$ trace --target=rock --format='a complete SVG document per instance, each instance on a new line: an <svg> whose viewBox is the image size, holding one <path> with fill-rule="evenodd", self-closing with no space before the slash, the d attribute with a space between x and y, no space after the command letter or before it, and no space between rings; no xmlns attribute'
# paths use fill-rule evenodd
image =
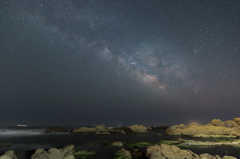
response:
<svg viewBox="0 0 240 159"><path fill-rule="evenodd" d="M201 154L199 155L201 159L216 159L216 156L213 156L209 154L205 153L203 154ZM219 157L219 156L218 155L218 157Z"/></svg>
<svg viewBox="0 0 240 159"><path fill-rule="evenodd" d="M154 132L161 130L165 131L170 127L168 126L153 126L151 127L152 131L156 131Z"/></svg>
<svg viewBox="0 0 240 159"><path fill-rule="evenodd" d="M213 124L216 124L221 125L219 120L212 120L215 121L210 123L212 124L203 125L196 124L188 125L182 125L184 124L176 125L172 126L167 129L166 132L167 135L196 135L200 134L211 135L219 135L236 136L240 136L240 129L239 127L235 127L231 128L220 126L214 126ZM218 122L215 122L216 121Z"/></svg>
<svg viewBox="0 0 240 159"><path fill-rule="evenodd" d="M111 132L119 133L124 134L126 134L124 133L130 134L134 132L128 127L115 127L111 129Z"/></svg>
<svg viewBox="0 0 240 159"><path fill-rule="evenodd" d="M10 151L6 151L1 157L0 155L0 159L17 159L17 156L15 155L13 150L8 150Z"/></svg>
<svg viewBox="0 0 240 159"><path fill-rule="evenodd" d="M55 127L51 127L46 130L46 133L57 133L55 132L59 133L63 133L68 132L68 130L60 127L58 126L53 126Z"/></svg>
<svg viewBox="0 0 240 159"><path fill-rule="evenodd" d="M237 125L236 122L229 120L224 122L226 126L226 127L231 128L235 127L239 127L238 123Z"/></svg>
<svg viewBox="0 0 240 159"><path fill-rule="evenodd" d="M234 118L233 120L236 124L240 125L240 118Z"/></svg>
<svg viewBox="0 0 240 159"><path fill-rule="evenodd" d="M228 135L230 136L226 135L214 135L200 134L195 134L197 135L193 135L193 137L197 137L210 138L236 138L237 136Z"/></svg>
<svg viewBox="0 0 240 159"><path fill-rule="evenodd" d="M107 132L110 130L105 126L103 125L99 125L94 128L90 128L86 127L75 128L72 132L79 132L83 133L94 132Z"/></svg>
<svg viewBox="0 0 240 159"><path fill-rule="evenodd" d="M160 145L150 146L147 150L146 154L146 158L155 159L231 159L236 159L235 157L231 156L225 156L222 158L219 156L218 155L214 156L211 155L206 153L198 155L189 150L183 150L175 146L171 145L162 144ZM230 157L231 158L226 158L226 157Z"/></svg>
<svg viewBox="0 0 240 159"><path fill-rule="evenodd" d="M47 151L46 151L43 149L37 149L33 155L32 154L31 159L48 159L46 158L53 159L74 159L73 152L75 152L74 146L72 145L68 145L66 146L62 149L52 148Z"/></svg>
<svg viewBox="0 0 240 159"><path fill-rule="evenodd" d="M150 146L147 150L146 154L146 158L155 159L180 159L187 158L185 159L199 158L199 156L191 151L189 150L182 150L179 148L175 146L171 145L162 144L160 145Z"/></svg>
<svg viewBox="0 0 240 159"><path fill-rule="evenodd" d="M142 125L131 125L133 126L128 126L128 128L129 128L135 133L141 133L150 132L151 130L151 128L145 127Z"/></svg>
<svg viewBox="0 0 240 159"><path fill-rule="evenodd" d="M104 125L97 125L99 126L95 127L96 131L109 131L108 127L107 127Z"/></svg>
<svg viewBox="0 0 240 159"><path fill-rule="evenodd" d="M112 133L108 132L97 132L95 134L110 135Z"/></svg>
<svg viewBox="0 0 240 159"><path fill-rule="evenodd" d="M219 119L213 119L211 122L211 124L215 126L219 126L226 127L225 123Z"/></svg>
<svg viewBox="0 0 240 159"><path fill-rule="evenodd" d="M238 159L236 157L230 156L225 156L221 159Z"/></svg>
<svg viewBox="0 0 240 159"><path fill-rule="evenodd" d="M234 146L239 147L240 145L240 139L230 139L229 141L221 140L217 140L213 142L211 141L205 141L191 140L187 140L181 139L178 141L182 141L178 143L179 146L183 145L198 146Z"/></svg>
<svg viewBox="0 0 240 159"><path fill-rule="evenodd" d="M94 151L81 150L81 151L74 152L74 155L80 157L81 156L83 158L90 155L94 155L97 153Z"/></svg>
<svg viewBox="0 0 240 159"><path fill-rule="evenodd" d="M111 145L119 147L122 147L123 146L123 142L119 141L114 141L116 142L111 143Z"/></svg>
<svg viewBox="0 0 240 159"><path fill-rule="evenodd" d="M144 159L144 153L140 151L137 149L133 149L132 152L132 158L135 159Z"/></svg>
<svg viewBox="0 0 240 159"><path fill-rule="evenodd" d="M122 149L116 152L115 155L116 157L113 159L132 159L132 157L130 151L128 151L123 148Z"/></svg>
<svg viewBox="0 0 240 159"><path fill-rule="evenodd" d="M83 133L90 132L96 132L96 129L95 128L81 127L80 128L76 128L71 132L82 132L80 133L85 132Z"/></svg>

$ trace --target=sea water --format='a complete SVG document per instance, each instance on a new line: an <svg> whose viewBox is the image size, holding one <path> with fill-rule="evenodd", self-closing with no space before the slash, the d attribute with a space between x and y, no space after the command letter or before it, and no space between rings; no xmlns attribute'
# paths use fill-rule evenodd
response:
<svg viewBox="0 0 240 159"><path fill-rule="evenodd" d="M122 148L116 147L106 147L101 144L105 141L121 141L125 143L123 147L128 150L132 150L126 146L128 142L136 141L140 141L157 142L161 140L173 140L179 138L179 136L168 136L164 134L164 131L159 130L159 132L144 133L138 134L129 134L107 135L96 135L92 134L86 135L79 133L62 133L46 134L44 131L49 127L2 127L0 130L0 144L4 142L10 142L12 143L11 147L0 147L0 155L9 150L14 150L17 155L19 159L29 159L31 154L37 149L40 148L49 149L54 147L57 148L62 148L67 145L73 144L76 150L92 150L96 151L96 155L88 157L90 159L111 159L115 157L115 152ZM192 151L197 154L208 153L212 155L219 155L222 157L225 155L236 156L234 157L240 158L240 148L230 147L226 146L222 146L210 147L205 146L201 147L195 147L185 148ZM76 128L72 126L70 127L63 127L69 130ZM139 149L146 153L146 148L139 148ZM191 139L190 137L180 137L187 139ZM206 139L199 139L202 140L208 140Z"/></svg>

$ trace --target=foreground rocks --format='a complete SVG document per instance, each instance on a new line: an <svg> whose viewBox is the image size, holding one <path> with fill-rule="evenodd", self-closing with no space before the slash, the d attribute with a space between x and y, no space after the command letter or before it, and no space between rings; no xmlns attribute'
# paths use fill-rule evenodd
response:
<svg viewBox="0 0 240 159"><path fill-rule="evenodd" d="M116 157L113 159L132 159L131 152L126 150L123 148L122 149L116 152L115 155Z"/></svg>
<svg viewBox="0 0 240 159"><path fill-rule="evenodd" d="M15 155L13 150L10 150L6 152L1 156L0 155L0 159L17 159L17 156Z"/></svg>
<svg viewBox="0 0 240 159"><path fill-rule="evenodd" d="M48 159L46 158L53 159L73 159L75 158L73 154L74 150L74 146L72 145L68 145L66 146L62 149L52 148L47 151L46 152L43 148L42 150L41 148L36 150L35 152L31 157L31 159Z"/></svg>
<svg viewBox="0 0 240 159"><path fill-rule="evenodd" d="M32 154L31 159L75 159L75 156L81 156L83 157L87 155L93 155L96 153L93 151L84 151L86 150L77 151L74 149L74 145L68 145L61 149L53 148L52 148L47 151L46 151L43 149L37 149L33 155Z"/></svg>
<svg viewBox="0 0 240 159"><path fill-rule="evenodd" d="M232 156L225 156L221 158L219 155L213 156L209 154L206 153L198 155L189 150L183 150L175 146L171 145L162 144L160 145L150 146L147 150L146 154L146 158L153 159L238 159Z"/></svg>
<svg viewBox="0 0 240 159"><path fill-rule="evenodd" d="M113 159L141 159L145 158L150 159L238 159L232 156L225 156L221 157L218 155L213 156L209 154L206 153L198 155L189 150L184 150L177 147L178 146L163 144L159 144L161 145L150 146L147 148L146 153L142 152L137 149L136 148L131 151L125 150L127 149L122 148L114 154L117 156ZM32 154L31 159L70 159L81 158L85 158L89 155L95 155L95 151L88 151L84 150L78 151L75 150L73 145L68 145L61 149L53 148L52 148L47 151L43 149L37 149L33 155ZM15 151L8 151L3 155L8 154L8 156L13 156L12 158L1 158L2 156L1 157L0 155L0 159L17 159L15 154L14 156L14 152Z"/></svg>
<svg viewBox="0 0 240 159"><path fill-rule="evenodd" d="M185 125L184 124L176 125L170 127L166 130L166 134L169 135L193 135L197 137L205 136L206 137L215 135L230 136L235 136L239 137L240 135L240 118L234 118L233 121L231 121L229 120L224 122L219 119L215 119L211 121L211 123L204 125L197 124Z"/></svg>

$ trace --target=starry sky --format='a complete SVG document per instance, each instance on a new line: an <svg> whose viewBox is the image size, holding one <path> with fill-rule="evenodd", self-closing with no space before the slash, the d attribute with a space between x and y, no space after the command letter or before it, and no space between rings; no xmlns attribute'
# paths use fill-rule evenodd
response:
<svg viewBox="0 0 240 159"><path fill-rule="evenodd" d="M77 125L98 124L129 125L133 124L156 125L188 124L195 122L202 124L208 124L212 119L231 120L240 115L240 2L235 0L110 0L3 0L0 3L0 107L0 125L14 125L18 124L39 125Z"/></svg>

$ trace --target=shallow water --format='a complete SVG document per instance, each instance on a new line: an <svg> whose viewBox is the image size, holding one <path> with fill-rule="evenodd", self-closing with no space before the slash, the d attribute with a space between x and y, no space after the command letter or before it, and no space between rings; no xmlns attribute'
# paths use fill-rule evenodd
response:
<svg viewBox="0 0 240 159"><path fill-rule="evenodd" d="M37 148L41 148L48 149L53 147L60 148L70 144L73 144L77 150L92 150L96 151L96 155L89 157L89 159L111 159L115 156L115 152L121 149L117 147L104 147L101 143L106 140L111 141L122 141L126 143L138 140L152 142L157 142L161 140L171 140L179 138L179 136L170 136L164 135L163 131L149 133L145 133L132 135L128 134L112 135L89 135L68 133L60 134L44 134L43 132L46 128L19 128L15 129L9 128L2 128L0 131L0 142L11 142L13 146L0 148L0 155L2 155L5 151L10 150L14 150L17 155L19 159L25 159L29 158L26 151L32 150L36 150ZM197 154L208 153L212 155L219 155L222 157L225 155L236 156L234 157L240 158L240 148L231 147L225 146L209 147L205 146L206 147L195 147L185 148L192 151ZM144 152L145 152L147 148L138 148ZM124 144L124 149L131 150L130 148L126 147L126 144ZM193 138L187 137L180 137L186 139L191 139ZM160 136L157 134L163 134ZM207 140L206 138L201 140Z"/></svg>

